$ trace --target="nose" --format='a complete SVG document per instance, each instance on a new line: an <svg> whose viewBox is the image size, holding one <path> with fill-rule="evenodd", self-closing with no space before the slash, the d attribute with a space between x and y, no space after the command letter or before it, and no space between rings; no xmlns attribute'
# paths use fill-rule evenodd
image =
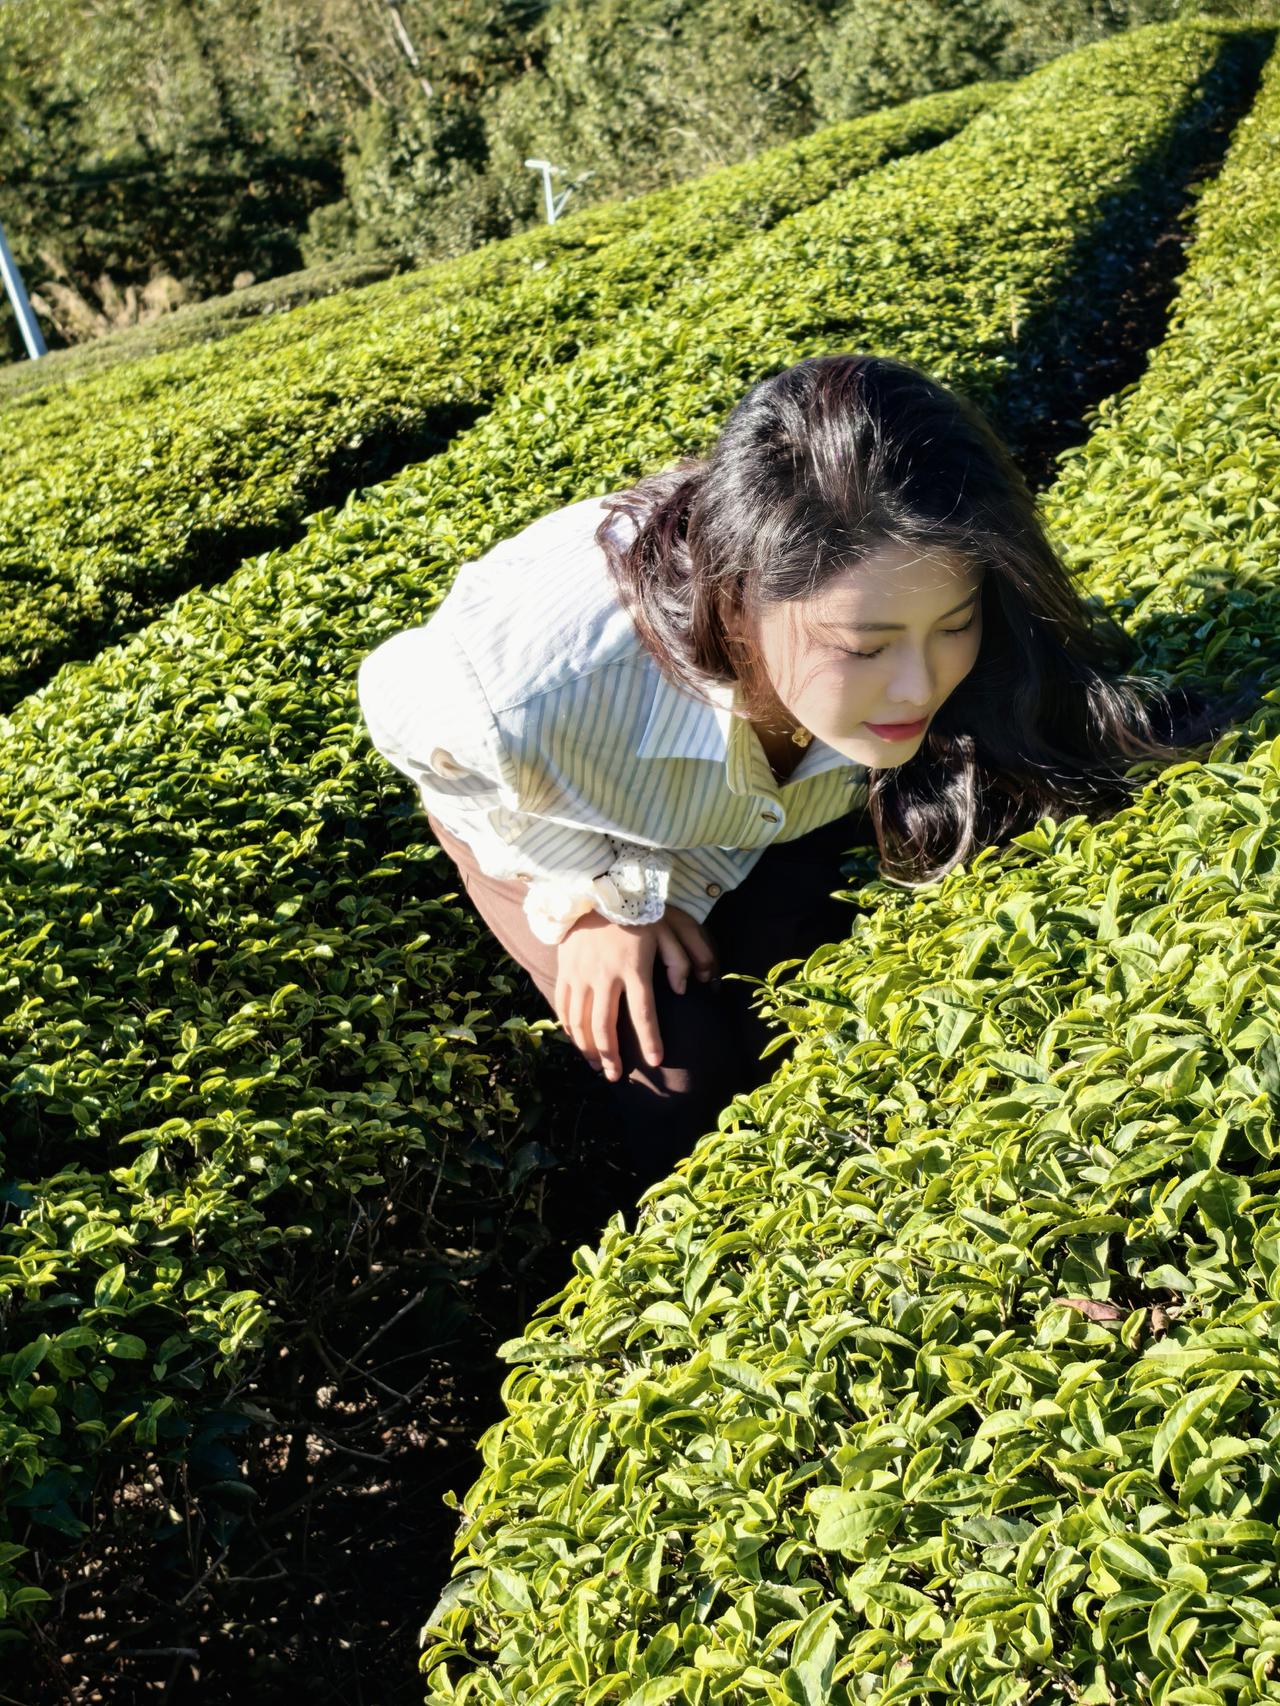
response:
<svg viewBox="0 0 1280 1706"><path fill-rule="evenodd" d="M928 662L923 654L918 653L913 656L904 657L895 672L887 693L887 700L896 710L903 713L897 720L910 721L924 714L935 701L935 686Z"/></svg>

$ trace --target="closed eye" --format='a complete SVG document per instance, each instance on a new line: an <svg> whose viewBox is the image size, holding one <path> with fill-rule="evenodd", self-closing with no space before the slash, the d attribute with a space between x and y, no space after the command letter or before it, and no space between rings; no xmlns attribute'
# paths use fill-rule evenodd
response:
<svg viewBox="0 0 1280 1706"><path fill-rule="evenodd" d="M866 652L850 650L846 648L841 648L845 656L864 659L869 659L877 656L883 651L885 647L877 647L874 651ZM963 633L972 627L976 618L976 611L963 625L954 629L940 631L948 635L957 635Z"/></svg>

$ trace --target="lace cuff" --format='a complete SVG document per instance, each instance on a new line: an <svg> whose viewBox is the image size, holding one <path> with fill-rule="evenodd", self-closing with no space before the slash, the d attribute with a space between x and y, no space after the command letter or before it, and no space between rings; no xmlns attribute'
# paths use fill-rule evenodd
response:
<svg viewBox="0 0 1280 1706"><path fill-rule="evenodd" d="M542 942L557 945L573 923L593 909L614 923L636 925L658 921L665 908L671 858L670 850L652 847L607 835L615 856L608 870L598 875L575 873L560 877L538 878L530 884L523 907L534 935Z"/></svg>

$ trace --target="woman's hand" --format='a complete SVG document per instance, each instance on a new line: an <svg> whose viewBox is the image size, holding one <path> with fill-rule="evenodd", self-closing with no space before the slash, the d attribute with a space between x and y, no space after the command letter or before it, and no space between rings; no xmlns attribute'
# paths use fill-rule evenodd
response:
<svg viewBox="0 0 1280 1706"><path fill-rule="evenodd" d="M617 1027L620 995L624 992L643 1057L654 1067L662 1063L663 1047L657 1026L653 984L654 957L661 957L672 990L683 993L691 972L705 983L720 971L714 943L701 924L681 908L668 904L656 923L632 926L615 924L593 910L575 922L558 946L555 1012L567 1034L596 1070L602 1065L611 1082L622 1076Z"/></svg>

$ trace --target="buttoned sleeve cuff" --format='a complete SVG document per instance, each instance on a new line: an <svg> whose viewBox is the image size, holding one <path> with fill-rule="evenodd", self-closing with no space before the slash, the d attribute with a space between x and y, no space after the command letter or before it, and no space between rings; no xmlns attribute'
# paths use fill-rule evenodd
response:
<svg viewBox="0 0 1280 1706"><path fill-rule="evenodd" d="M723 883L723 869L713 870L701 861L698 849L684 849L676 852L672 857L667 893L668 904L676 905L699 923L704 923L720 896L736 885Z"/></svg>
<svg viewBox="0 0 1280 1706"><path fill-rule="evenodd" d="M671 851L605 835L614 860L604 872L594 875L584 872L540 877L530 882L523 909L535 938L556 946L579 919L592 910L614 923L637 926L658 921L665 910L671 861Z"/></svg>

